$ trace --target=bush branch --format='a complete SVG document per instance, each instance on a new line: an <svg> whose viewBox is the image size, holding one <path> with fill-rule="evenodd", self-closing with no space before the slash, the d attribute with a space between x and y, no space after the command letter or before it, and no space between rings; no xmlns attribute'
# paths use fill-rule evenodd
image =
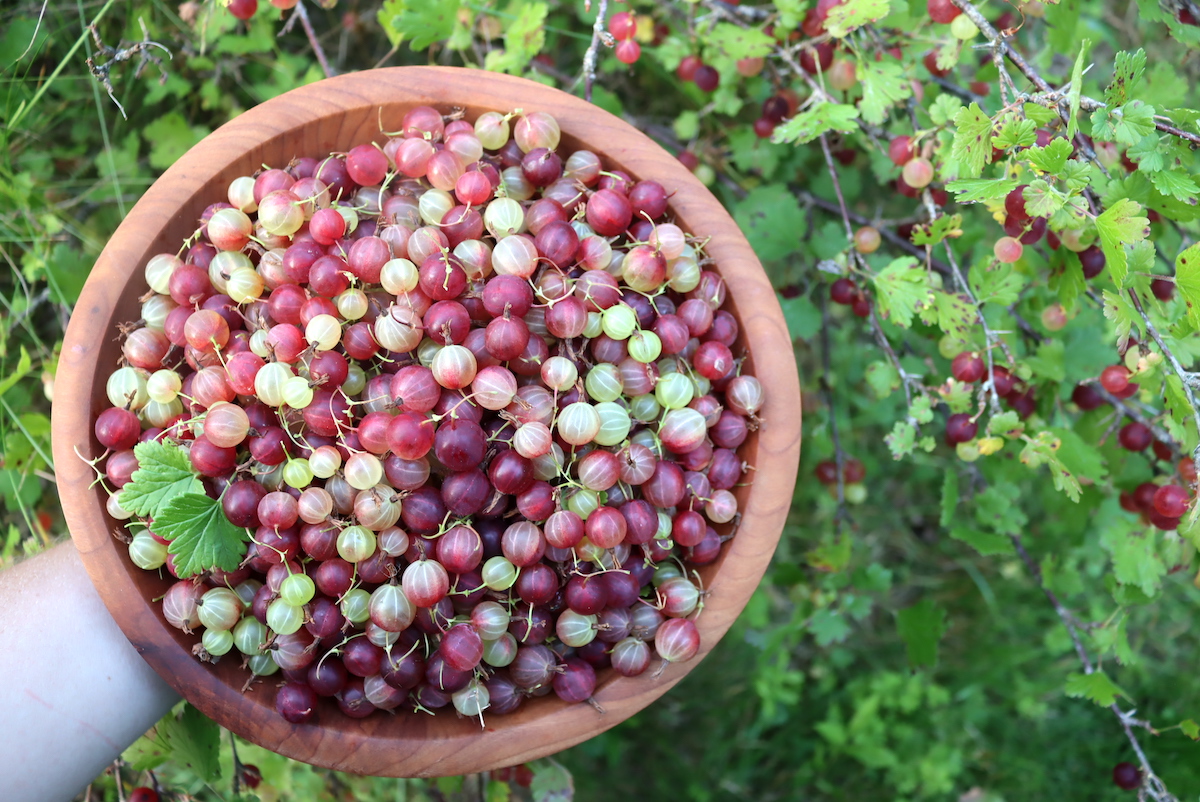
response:
<svg viewBox="0 0 1200 802"><path fill-rule="evenodd" d="M1066 122L1070 111L1062 107L1067 101L1061 92L1056 92L1028 61L995 29L981 12L969 0L952 0L968 17L1000 53L1007 57L1020 72L1042 92L1055 97L1055 105ZM1186 132L1164 121L1155 120L1156 130L1178 137L1196 146L1200 146L1200 136ZM1086 96L1080 96L1079 107L1081 111L1093 111L1107 107L1105 103Z"/></svg>
<svg viewBox="0 0 1200 802"><path fill-rule="evenodd" d="M1178 359L1164 341L1150 320L1146 312L1139 296L1135 290L1130 289L1129 294L1135 307L1141 316L1147 332L1159 347L1163 355L1167 358L1176 374L1181 381L1184 392L1191 408L1198 433L1200 431L1200 412L1191 382L1191 374L1185 371ZM1193 460L1200 461L1200 443L1193 454Z"/></svg>
<svg viewBox="0 0 1200 802"><path fill-rule="evenodd" d="M1046 587L1040 567L1024 547L1019 535L1012 535L1010 538L1019 556L1039 588L1050 602L1069 635L1086 674L1092 674L1096 669L1079 635L1079 623L1075 616L1066 609L1053 591ZM1177 798L1169 792L1161 780L1154 772L1145 753L1132 729L1137 725L1155 733L1148 723L1133 718L1134 710L1124 711L1114 702L1109 708L1119 721L1140 762L1144 777L1141 791L1157 802L1177 802Z"/></svg>
<svg viewBox="0 0 1200 802"><path fill-rule="evenodd" d="M324 73L326 78L331 78L336 74L330 65L309 18L303 0L296 4L292 15L277 35L281 37L290 31L298 20L303 29L316 58Z"/></svg>
<svg viewBox="0 0 1200 802"><path fill-rule="evenodd" d="M608 0L598 0L597 15L593 25L591 42L585 54L583 62L584 95L587 102L592 102L593 86L595 79L598 50L602 42L607 46L611 46L611 36L606 33L605 26L608 4Z"/></svg>
<svg viewBox="0 0 1200 802"><path fill-rule="evenodd" d="M833 445L837 475L836 480L837 506L835 517L835 533L840 530L842 523L850 518L845 499L844 467L845 455L840 442L833 391L829 379L832 374L831 363L831 347L829 334L832 324L828 310L828 298L822 298L821 356L823 370L820 380L821 392L829 413L830 433Z"/></svg>

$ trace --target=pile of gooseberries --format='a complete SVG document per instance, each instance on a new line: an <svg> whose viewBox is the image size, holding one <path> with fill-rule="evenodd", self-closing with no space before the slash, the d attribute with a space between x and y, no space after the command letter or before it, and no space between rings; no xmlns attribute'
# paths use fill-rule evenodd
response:
<svg viewBox="0 0 1200 802"><path fill-rule="evenodd" d="M745 465L737 450L758 426L764 387L744 371L738 319L723 307L727 288L698 241L669 220L667 188L605 167L594 152L561 150L559 124L546 112L483 113L473 122L417 106L385 140L239 177L201 215L201 227L177 254L157 254L143 267L148 286L138 323L122 328L122 360L108 380L109 407L95 421L113 518L130 521L132 563L177 577L162 599L162 614L177 629L202 633L193 651L204 661L239 655L253 676L282 675L275 707L291 723L312 721L325 697L351 718L402 708L429 711L450 706L463 716L512 712L529 698L552 693L571 703L592 699L599 669L629 676L696 656L701 642L695 622L706 596L694 567L712 564L736 529ZM139 465L134 446L152 440L178 448L231 523L252 535L241 565L181 578L172 544L122 506L122 491Z"/></svg>

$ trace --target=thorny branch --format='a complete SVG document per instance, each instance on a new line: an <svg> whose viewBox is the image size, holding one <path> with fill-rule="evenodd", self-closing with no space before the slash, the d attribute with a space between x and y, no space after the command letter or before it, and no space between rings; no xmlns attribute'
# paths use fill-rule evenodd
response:
<svg viewBox="0 0 1200 802"><path fill-rule="evenodd" d="M840 442L833 392L829 379L831 375L831 347L829 333L831 326L828 310L828 298L822 301L821 354L823 371L819 382L823 399L829 411L830 433L834 449L835 462L837 474L836 479L837 505L834 522L835 535L844 521L849 519L848 509L846 504L844 474L845 455Z"/></svg>
<svg viewBox="0 0 1200 802"><path fill-rule="evenodd" d="M895 246L914 256L925 259L926 253L924 249L901 237L888 227L877 228L881 236ZM837 205L829 201L819 197L806 190L794 186L790 187L802 203L816 207L835 214L840 211ZM859 225L874 225L873 220L852 211L847 211L846 216L853 222ZM950 267L944 262L936 258L931 258L930 263L933 269L942 274L949 276L951 272Z"/></svg>
<svg viewBox="0 0 1200 802"><path fill-rule="evenodd" d="M1010 365L1014 364L1014 357L1007 344L992 330L987 322L983 311L967 280L963 275L948 241L943 240L943 244L948 262L956 284L960 291L965 294L976 311L977 318L984 332L986 345L985 352L987 370L985 386L989 393L990 408L993 414L1000 414L999 396L995 386L994 375L994 359L993 350L997 345L1003 350ZM927 188L923 194L923 201L932 221L939 217L930 192ZM926 246L929 259L932 255L930 246Z"/></svg>
<svg viewBox="0 0 1200 802"><path fill-rule="evenodd" d="M1007 58L1042 94L1037 100L1053 102L1061 115L1068 115L1066 92L1054 90L969 1L953 0L991 42L993 57L999 70L1002 90L1010 90L1021 99L1034 99L1018 91L1011 77L1003 67L1003 58ZM1134 718L1134 711L1124 711L1115 703L1109 707L1119 722L1140 762L1145 779L1139 791L1139 801L1148 798L1161 802L1177 802L1154 772L1133 730L1136 726L1155 733L1149 723ZM1019 536L1013 536L1012 541L1017 552L1067 630L1085 672L1092 673L1096 670L1079 634L1080 622L1045 584L1040 568L1025 548ZM821 144L837 196L837 203L820 198L804 189L792 187L798 198L806 204L841 216L848 235L852 240L851 221L860 225L871 225L871 220L847 210L826 138L822 135ZM947 242L945 246L948 263L934 259L931 254L885 228L880 232L892 245L925 259L932 268L946 275L953 275L958 285L979 308ZM1192 376L1186 372L1155 330L1135 293L1131 292L1135 306L1143 318L1148 332L1171 362L1184 387L1200 427L1200 414L1192 389ZM1096 388L1118 413L1148 426L1156 437L1170 444L1171 438L1139 411L1117 399L1101 387ZM822 392L830 409L831 430L838 470L839 521L844 505L842 474L843 456L838 438L831 393L823 376ZM870 321L875 338L901 376L907 400L911 406L909 379L881 328L876 312L872 309ZM719 0L702 0L703 5L733 22L743 25L756 18L750 9L729 6ZM775 53L795 74L804 79L817 98L830 99L823 87L800 67L791 51L781 48ZM1200 137L1183 131L1161 120L1155 120L1157 130L1200 146ZM828 375L828 303L822 305L823 325L822 337L824 370ZM1105 103L1083 96L1078 104L1084 112L1104 108ZM980 309L979 316L989 343L1004 343L989 329ZM1083 147L1084 155L1094 161L1094 153L1090 147ZM993 408L999 403L993 386L991 391ZM992 367L991 348L987 351L989 372ZM1196 458L1200 462L1200 449L1198 445ZM953 93L954 86L942 86Z"/></svg>
<svg viewBox="0 0 1200 802"><path fill-rule="evenodd" d="M912 401L912 384L919 384L917 377L910 375L904 368L882 329L874 305L872 305L869 319L877 341L888 357L901 380L908 407L911 411ZM825 135L823 134L820 139L827 166L838 201L838 208L841 213L848 239L853 240L853 232L839 179ZM864 268L866 267L857 251L851 248L850 252L853 258ZM919 432L921 427L909 411L908 422Z"/></svg>
<svg viewBox="0 0 1200 802"><path fill-rule="evenodd" d="M88 27L98 52L108 58L104 64L97 65L92 57L85 59L92 76L104 86L110 98L119 109L123 118L128 119L122 104L116 99L110 75L113 65L138 57L138 65L134 73L134 78L139 78L147 65L152 63L160 69L160 84L165 83L168 77L160 58L152 52L150 48L158 48L167 54L167 58L173 58L171 51L162 44L152 41L143 19L139 18L139 23L143 33L143 40L120 47L124 40L115 48L105 45L100 38L95 23Z"/></svg>
<svg viewBox="0 0 1200 802"><path fill-rule="evenodd" d="M592 93L595 77L598 49L602 42L607 47L613 46L613 38L605 29L605 21L607 14L608 0L598 0L597 15L593 25L592 40L584 56L583 65L584 94L587 101L592 102Z"/></svg>
<svg viewBox="0 0 1200 802"><path fill-rule="evenodd" d="M1112 406L1120 414L1146 426L1158 441L1170 445L1174 442L1168 433L1140 411L1108 392L1097 380L1093 387L1106 402Z"/></svg>
<svg viewBox="0 0 1200 802"><path fill-rule="evenodd" d="M296 4L292 15L277 35L278 38L286 35L294 26L299 21L321 68L328 79L336 74L330 65L309 18L303 0Z"/></svg>
<svg viewBox="0 0 1200 802"><path fill-rule="evenodd" d="M1198 432L1200 432L1200 412L1191 382L1191 374L1185 371L1177 358L1162 339L1150 320L1137 293L1134 289L1130 289L1129 294L1135 307L1142 318L1147 332L1157 344L1165 357L1167 358L1176 374L1182 383L1183 389L1193 413ZM1193 454L1193 460L1200 462L1200 444L1198 444Z"/></svg>
<svg viewBox="0 0 1200 802"><path fill-rule="evenodd" d="M1006 56L1013 65L1043 93L1047 95L1047 100L1053 100L1061 115L1069 114L1069 110L1064 107L1068 99L1060 92L1056 92L1040 75L1037 71L991 24L975 5L967 0L952 0L958 6L992 44L996 51ZM1167 122L1155 120L1157 130L1183 139L1195 146L1200 146L1200 136L1183 131ZM1079 108L1084 111L1093 111L1106 108L1106 104L1093 98L1082 96L1079 101Z"/></svg>
<svg viewBox="0 0 1200 802"><path fill-rule="evenodd" d="M1119 721L1141 765L1144 778L1139 793L1139 800L1149 797L1157 802L1178 802L1176 797L1170 793L1161 780L1154 772L1133 730L1137 726L1157 734L1148 722L1134 719L1135 710L1124 711L1115 701L1109 708ZM1019 535L1011 535L1011 541L1033 579L1051 604L1067 631L1086 674L1092 674L1096 669L1086 650L1078 631L1080 625L1078 619L1065 608L1054 592L1046 586L1040 567L1024 547Z"/></svg>

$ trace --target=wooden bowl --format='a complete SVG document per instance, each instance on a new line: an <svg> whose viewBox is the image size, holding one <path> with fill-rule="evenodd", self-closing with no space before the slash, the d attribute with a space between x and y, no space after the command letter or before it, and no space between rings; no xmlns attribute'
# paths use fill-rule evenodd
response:
<svg viewBox="0 0 1200 802"><path fill-rule="evenodd" d="M98 259L70 320L58 369L53 414L53 447L59 488L68 525L91 578L115 620L148 663L183 696L212 719L246 739L294 759L337 770L381 776L440 776L482 771L523 762L565 749L625 720L671 688L713 648L749 600L774 552L791 501L800 450L800 396L791 340L774 293L751 247L716 198L676 159L631 126L583 100L525 79L459 68L402 67L346 75L294 90L248 111L204 139L160 177L126 217ZM93 434L94 418L108 405L104 384L120 358L116 324L139 318L139 296L146 290L143 268L152 254L177 251L208 203L224 199L231 180L266 165L284 166L291 158L340 151L370 140L383 141L379 129L396 129L405 110L424 103L444 111L463 106L470 121L484 111L543 110L553 114L561 125L563 150L586 148L600 154L607 169L620 168L636 178L658 180L672 195L669 212L686 231L712 238L706 248L728 284L728 305L742 324L735 352L749 352L748 368L765 386L764 424L739 451L756 470L746 474L754 483L737 491L743 520L718 561L699 570L710 595L697 622L703 643L696 659L630 679L602 671L595 695L604 713L586 704L565 704L553 696L530 700L512 715L485 717L486 726L444 710L435 716L406 713L351 720L326 701L315 724L290 725L273 709L276 680L268 677L243 694L247 673L228 657L214 666L199 662L189 651L197 639L167 625L156 599L172 581L134 567L113 531L120 525L105 514L105 495L88 463L103 452Z"/></svg>

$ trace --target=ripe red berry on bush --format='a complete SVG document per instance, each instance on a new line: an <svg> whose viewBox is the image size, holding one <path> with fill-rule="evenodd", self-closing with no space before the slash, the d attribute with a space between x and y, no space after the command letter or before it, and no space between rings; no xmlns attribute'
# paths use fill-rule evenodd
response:
<svg viewBox="0 0 1200 802"><path fill-rule="evenodd" d="M254 675L283 674L275 705L288 722L311 721L325 697L351 718L403 707L431 710L452 705L463 716L512 712L528 697L549 691L572 703L590 698L600 669L630 676L696 655L701 590L689 568L714 562L735 515L745 466L737 450L757 425L763 386L743 371L738 320L723 307L726 291L719 273L701 267L703 245L670 221L666 188L610 170L591 151L559 152L559 125L548 113L483 114L473 124L418 106L388 140L238 178L203 214L198 240L181 256L163 253L149 260L143 321L123 339L123 361L106 386L112 406L96 419L113 517L131 521L130 559L146 571L163 569L179 579L161 601L166 621L184 631L203 630L196 652L209 661L240 651ZM170 499L153 492L158 481L174 482ZM851 461L846 472L862 478L861 462Z"/></svg>

